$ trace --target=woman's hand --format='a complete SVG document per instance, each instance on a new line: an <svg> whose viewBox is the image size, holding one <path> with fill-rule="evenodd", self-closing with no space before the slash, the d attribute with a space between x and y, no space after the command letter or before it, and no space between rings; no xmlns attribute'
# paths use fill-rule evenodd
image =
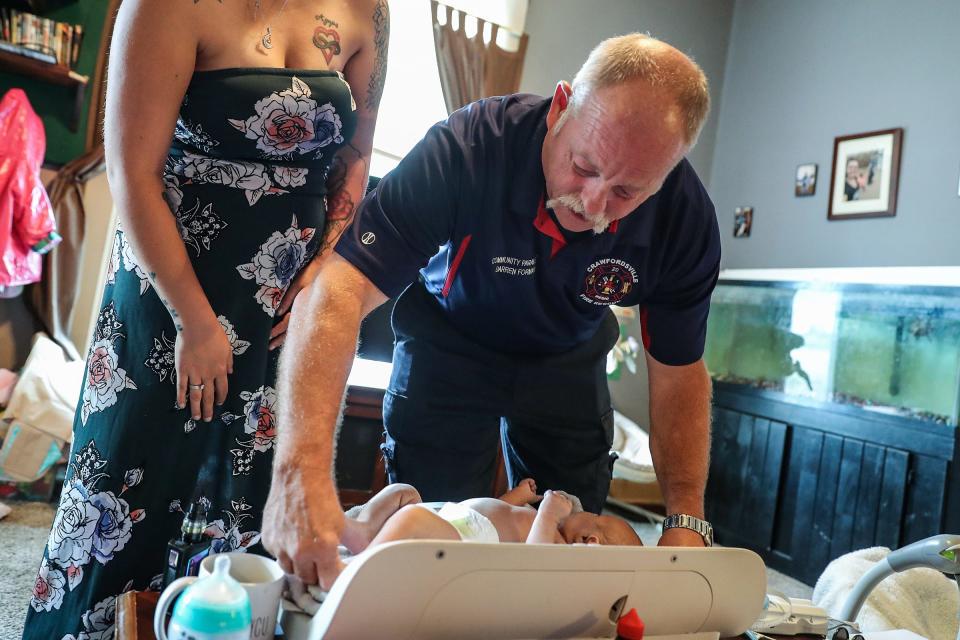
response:
<svg viewBox="0 0 960 640"><path fill-rule="evenodd" d="M188 398L191 417L196 420L212 421L214 403L221 406L227 397L228 383L227 375L233 373L233 350L225 331L214 316L211 321L195 322L184 322L183 328L177 335L175 346L175 365L177 377L177 403L179 407L184 407Z"/></svg>
<svg viewBox="0 0 960 640"><path fill-rule="evenodd" d="M284 343L290 317L289 312L298 293L309 286L316 277L319 271L321 258L317 256L306 265L295 277L285 293L277 310L277 316L282 319L271 329L269 348L271 350L276 349Z"/></svg>

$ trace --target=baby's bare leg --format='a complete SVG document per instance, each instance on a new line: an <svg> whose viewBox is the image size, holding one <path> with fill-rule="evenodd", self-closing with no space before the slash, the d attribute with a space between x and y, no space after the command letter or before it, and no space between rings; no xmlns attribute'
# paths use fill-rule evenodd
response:
<svg viewBox="0 0 960 640"><path fill-rule="evenodd" d="M346 519L341 541L351 553L356 554L364 550L381 529L389 518L405 506L421 502L421 497L415 488L410 485L399 483L395 483L387 486L362 506L356 517Z"/></svg>
<svg viewBox="0 0 960 640"><path fill-rule="evenodd" d="M387 520L387 521L369 544L370 547L396 540L424 539L461 540L460 535L452 525L437 515L431 510L424 507L409 504Z"/></svg>
<svg viewBox="0 0 960 640"><path fill-rule="evenodd" d="M536 485L534 480L530 478L525 478L519 482L517 486L507 492L502 496L499 499L514 506L523 506L536 501L542 497L536 493Z"/></svg>

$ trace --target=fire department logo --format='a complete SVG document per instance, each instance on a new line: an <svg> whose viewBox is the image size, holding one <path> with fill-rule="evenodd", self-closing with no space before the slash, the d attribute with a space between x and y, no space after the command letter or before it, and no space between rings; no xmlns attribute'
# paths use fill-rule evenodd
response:
<svg viewBox="0 0 960 640"><path fill-rule="evenodd" d="M633 266L622 260L611 258L604 258L593 263L588 267L583 290L580 296L584 301L594 304L603 306L616 304L628 295L637 281L637 273Z"/></svg>

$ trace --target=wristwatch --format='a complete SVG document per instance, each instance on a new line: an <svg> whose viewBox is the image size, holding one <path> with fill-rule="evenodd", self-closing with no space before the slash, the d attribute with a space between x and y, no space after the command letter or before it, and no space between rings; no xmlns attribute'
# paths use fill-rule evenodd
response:
<svg viewBox="0 0 960 640"><path fill-rule="evenodd" d="M672 528L684 528L689 529L698 533L703 537L706 547L713 547L713 527L709 522L687 514L673 514L666 517L663 522L663 529L666 530Z"/></svg>

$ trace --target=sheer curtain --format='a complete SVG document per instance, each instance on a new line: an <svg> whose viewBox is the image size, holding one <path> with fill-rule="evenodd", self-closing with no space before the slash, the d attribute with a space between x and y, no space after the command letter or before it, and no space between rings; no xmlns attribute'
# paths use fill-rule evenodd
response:
<svg viewBox="0 0 960 640"><path fill-rule="evenodd" d="M431 15L431 0L390 0L391 28L387 76L379 111L370 170L372 176L384 176L421 139L431 125L443 119L448 115L439 76ZM502 25L497 34L498 45L509 52L519 48L520 38L514 34L523 32L529 0L443 0L449 5L471 16L477 16L487 22ZM475 32L477 24L476 19L468 17L464 20L467 35Z"/></svg>
<svg viewBox="0 0 960 640"><path fill-rule="evenodd" d="M437 62L444 99L448 114L482 97L514 93L518 89L528 38L526 34L502 37L500 25L469 14L435 0L431 0L431 13ZM503 43L512 41L518 43L515 51L504 48Z"/></svg>

